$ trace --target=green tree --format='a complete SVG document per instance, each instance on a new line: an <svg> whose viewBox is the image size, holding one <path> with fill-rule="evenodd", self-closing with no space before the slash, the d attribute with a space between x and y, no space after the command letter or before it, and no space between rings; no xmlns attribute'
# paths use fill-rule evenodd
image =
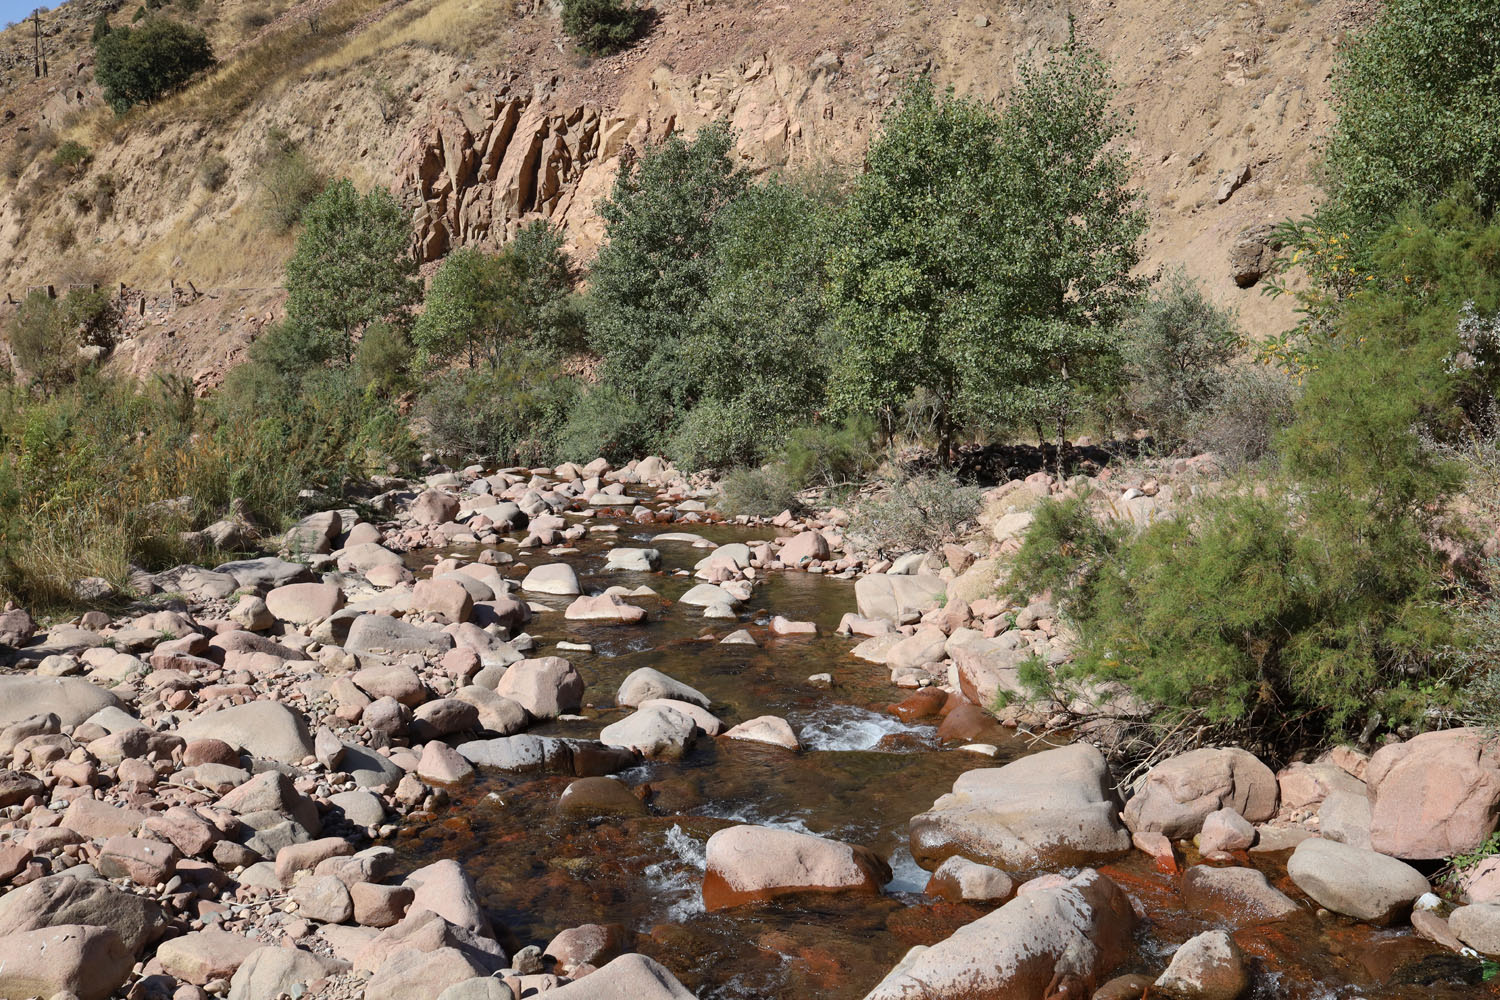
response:
<svg viewBox="0 0 1500 1000"><path fill-rule="evenodd" d="M681 348L694 332L700 307L709 295L716 270L716 218L747 187L747 178L732 161L733 133L725 124L710 124L689 141L677 134L648 150L638 163L622 171L610 196L599 207L606 226L606 239L593 265L585 308L591 344L604 360L604 378L649 413L658 444L693 401L694 381Z"/></svg>
<svg viewBox="0 0 1500 1000"><path fill-rule="evenodd" d="M1336 121L1328 147L1326 167L1334 207L1348 210L1359 230L1384 223L1409 200L1431 205L1459 184L1472 185L1485 214L1500 206L1500 13L1488 0L1392 0L1384 4L1373 24L1342 49L1333 84Z"/></svg>
<svg viewBox="0 0 1500 1000"><path fill-rule="evenodd" d="M626 48L639 36L646 24L647 12L631 3L624 3L619 0L564 0L562 18L564 31L578 42L579 46L591 54L606 54Z"/></svg>
<svg viewBox="0 0 1500 1000"><path fill-rule="evenodd" d="M169 19L150 17L137 27L125 26L99 34L96 25L95 50L95 76L104 90L105 98L117 114L122 114L135 104L151 102L181 85L198 72L214 65L215 61L210 45L202 31Z"/></svg>
<svg viewBox="0 0 1500 1000"><path fill-rule="evenodd" d="M492 294L491 279L494 270L491 258L475 247L464 247L448 255L434 276L427 292L423 311L413 326L412 337L419 351L419 363L428 366L461 357L471 369L475 365L488 318L486 306Z"/></svg>
<svg viewBox="0 0 1500 1000"><path fill-rule="evenodd" d="M1011 241L1003 249L1012 260L1006 280L1014 286L1006 297L1017 311L1006 362L991 369L1006 380L991 390L1001 412L1056 432L1060 465L1069 421L1117 380L1120 367L1114 328L1145 285L1130 273L1140 261L1148 220L1137 191L1130 186L1131 160L1119 145L1129 133L1128 121L1109 104L1117 88L1100 53L1071 41L1042 64L1021 66L1021 84L1004 112L1000 141L1004 156L1006 225Z"/></svg>
<svg viewBox="0 0 1500 1000"><path fill-rule="evenodd" d="M834 369L830 397L842 410L875 414L887 422L919 389L928 392L937 406L940 449L946 460L959 422L979 412L977 385L1006 350L1005 328L1015 286L1005 278L1017 265L1006 257L1005 163L1000 145L1001 117L982 101L937 92L925 76L908 84L869 151L866 170L855 186L829 259L829 304L842 341Z"/></svg>
<svg viewBox="0 0 1500 1000"><path fill-rule="evenodd" d="M499 254L487 254L471 246L451 253L434 277L423 311L412 332L426 364L462 358L471 369L482 358L495 368L514 350L536 352L543 360L553 360L584 345L582 322L559 232L542 219L528 225Z"/></svg>
<svg viewBox="0 0 1500 1000"><path fill-rule="evenodd" d="M817 411L824 402L830 336L821 275L831 236L830 208L797 188L775 179L749 188L720 212L715 222L713 277L682 352L692 389L692 407L674 438L673 455L696 467L756 464L778 448L791 428Z"/></svg>
<svg viewBox="0 0 1500 1000"><path fill-rule="evenodd" d="M356 332L376 320L400 318L419 296L421 288L414 278L416 263L409 249L410 227L405 214L390 193L377 187L362 197L347 178L334 183L309 205L303 215L304 227L287 267L287 325L298 327L329 344L328 355L345 366L352 362Z"/></svg>

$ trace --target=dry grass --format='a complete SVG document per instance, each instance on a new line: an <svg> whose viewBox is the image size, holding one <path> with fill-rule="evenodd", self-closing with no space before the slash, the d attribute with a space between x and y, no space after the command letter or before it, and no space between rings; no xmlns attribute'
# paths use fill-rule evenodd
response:
<svg viewBox="0 0 1500 1000"><path fill-rule="evenodd" d="M309 67L309 72L332 74L367 61L394 49L410 45L454 53L472 52L474 48L498 34L510 20L512 13L509 5L495 5L484 0L429 0L423 3L412 3L396 9L367 29L360 32L335 51L318 60Z"/></svg>
<svg viewBox="0 0 1500 1000"><path fill-rule="evenodd" d="M283 29L252 42L224 65L163 102L127 116L145 119L206 121L217 124L226 123L257 100L267 100L304 76L309 66L346 44L345 35L357 26L362 19L382 6L381 0L338 0L323 11L313 32L305 21L293 21Z"/></svg>

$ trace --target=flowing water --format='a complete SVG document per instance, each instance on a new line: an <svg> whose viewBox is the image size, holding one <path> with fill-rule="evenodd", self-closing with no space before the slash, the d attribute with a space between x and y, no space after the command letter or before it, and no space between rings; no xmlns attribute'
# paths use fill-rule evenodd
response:
<svg viewBox="0 0 1500 1000"><path fill-rule="evenodd" d="M649 786L650 817L581 819L562 818L555 806L570 777L485 773L437 815L412 817L396 844L408 869L444 857L458 858L478 882L484 901L513 934L512 947L548 941L557 931L584 923L618 924L634 935L633 947L660 960L703 1000L783 997L840 999L861 997L915 944L933 944L987 910L923 897L927 876L912 860L906 843L907 820L930 806L965 769L996 765L1033 751L1031 744L998 728L984 738L1000 747L996 760L941 745L932 726L903 723L884 709L901 696L882 667L856 662L832 629L854 603L852 583L815 574L775 573L759 583L737 622L704 620L699 609L650 598L630 599L650 612L648 625L618 626L563 621L567 598L539 598L555 611L537 616L529 629L545 642L535 655L551 654L556 641L588 643L593 653L564 652L586 679L584 721L551 723L533 732L586 739L630 711L612 705L620 681L639 666L653 667L706 693L727 726L767 713L787 718L806 746L801 753L755 743L701 738L682 760L645 763L619 776L633 787ZM1238 932L1235 938L1255 962L1254 998L1439 998L1497 995L1492 984L1480 984L1480 966L1402 931L1381 930L1309 914ZM883 896L704 913L700 896L705 841L717 828L755 822L868 846L887 859L894 875ZM592 534L568 554L518 553L527 565L566 560L576 568L586 592L645 584L673 601L697 581L671 572L691 568L708 550L652 537L665 531L691 530L719 542L756 540L769 534L722 526L619 523L618 532ZM1122 884L1145 914L1135 970L1159 970L1179 943L1213 926L1239 928L1237 919L1203 920L1185 910L1173 878L1158 873L1137 853L1103 869ZM664 558L660 573L603 572L604 553L614 545L657 547ZM819 623L818 637L776 637L768 627L771 613ZM1297 899L1281 858L1256 859L1272 881ZM715 641L737 628L749 628L759 646L721 645ZM826 691L807 682L817 673L832 673L836 686ZM525 572L519 566L502 568L518 580Z"/></svg>

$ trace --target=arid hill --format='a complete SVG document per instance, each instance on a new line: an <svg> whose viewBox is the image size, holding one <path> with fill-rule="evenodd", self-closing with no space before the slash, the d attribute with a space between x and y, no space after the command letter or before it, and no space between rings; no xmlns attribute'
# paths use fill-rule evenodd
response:
<svg viewBox="0 0 1500 1000"><path fill-rule="evenodd" d="M1259 335L1284 327L1290 310L1251 283L1267 252L1254 231L1313 204L1318 142L1329 121L1329 74L1341 36L1370 14L1370 0L961 2L939 5L873 0L828 4L658 0L648 34L625 54L591 60L575 51L551 6L456 0L315 0L286 6L273 0L179 0L162 12L206 29L221 67L175 96L117 119L105 106L93 78L90 32L99 12L124 25L135 11L107 0L72 0L41 19L47 75L35 77L31 22L0 33L0 276L0 301L42 284L125 283L132 321L115 363L141 373L165 368L214 383L278 309L281 272L295 236L273 222L282 162L290 154L323 174L391 187L412 212L415 246L427 262L464 243L498 243L522 221L541 214L563 224L578 258L586 260L602 237L594 207L624 160L667 133L726 117L738 130L744 160L763 171L812 172L854 169L905 76L925 71L963 91L1002 101L1022 61L1066 40L1071 16L1080 38L1107 54L1136 127L1131 146L1152 218L1147 267L1183 265ZM87 161L61 166L55 151L69 140L85 147Z"/></svg>

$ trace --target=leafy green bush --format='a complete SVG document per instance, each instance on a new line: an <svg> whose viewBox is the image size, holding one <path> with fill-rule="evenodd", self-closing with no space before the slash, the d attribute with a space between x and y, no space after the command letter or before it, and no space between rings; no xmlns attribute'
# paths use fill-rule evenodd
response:
<svg viewBox="0 0 1500 1000"><path fill-rule="evenodd" d="M195 74L214 65L215 59L203 31L165 18L149 17L138 27L119 27L105 33L95 41L95 77L104 90L106 100L117 114L122 114L135 104L149 103L183 84Z"/></svg>
<svg viewBox="0 0 1500 1000"><path fill-rule="evenodd" d="M645 26L648 15L646 11L622 0L563 0L562 22L564 30L589 54L603 54L618 51L627 47L638 37Z"/></svg>
<svg viewBox="0 0 1500 1000"><path fill-rule="evenodd" d="M1042 507L1017 559L1013 581L1020 592L1054 591L1080 634L1079 656L1063 680L1120 683L1150 707L1154 721L1214 740L1235 739L1283 750L1360 731L1368 724L1416 724L1428 708L1453 703L1456 651L1474 647L1468 626L1450 603L1452 571L1433 541L1443 538L1448 500L1462 484L1463 468L1434 445L1472 431L1500 387L1500 346L1466 317L1492 317L1500 308L1500 229L1456 203L1405 216L1373 244L1369 286L1347 301L1328 340L1311 348L1294 419L1275 441L1282 477L1196 501L1138 534L1093 523L1082 500Z"/></svg>
<svg viewBox="0 0 1500 1000"><path fill-rule="evenodd" d="M718 506L729 516L745 515L749 516L772 517L787 509L796 510L799 506L796 484L789 478L783 466L776 464L762 468L741 468L733 470L725 476L720 485L722 493Z"/></svg>
<svg viewBox="0 0 1500 1000"><path fill-rule="evenodd" d="M951 469L929 474L900 475L883 494L862 499L852 514L849 531L860 543L886 555L897 555L919 550L933 550L943 543L954 539L980 512L980 497L978 488L962 486Z"/></svg>
<svg viewBox="0 0 1500 1000"><path fill-rule="evenodd" d="M420 283L415 279L416 263L410 251L410 225L405 212L387 190L378 187L361 196L347 179L335 182L313 200L303 213L304 228L286 268L287 322L328 341L328 355L334 362L347 365L352 362L356 332L377 320L407 322L407 310L420 296Z"/></svg>
<svg viewBox="0 0 1500 1000"><path fill-rule="evenodd" d="M425 438L432 449L460 460L490 459L505 465L515 464L534 465L549 460L555 453L556 441L574 397L573 383L561 377L556 365L543 357L512 349L497 366L450 373L437 383L418 401L417 416L426 429Z"/></svg>
<svg viewBox="0 0 1500 1000"><path fill-rule="evenodd" d="M87 166L93 160L93 153L84 145L74 140L67 140L60 144L54 152L52 159L55 166L75 172L79 169Z"/></svg>
<svg viewBox="0 0 1500 1000"><path fill-rule="evenodd" d="M653 452L658 439L657 420L652 411L638 402L636 396L628 391L606 383L579 391L559 432L556 451L558 457L569 461L586 462L598 457L604 457L615 463L623 463Z"/></svg>
<svg viewBox="0 0 1500 1000"><path fill-rule="evenodd" d="M1438 561L1420 536L1372 517L1351 523L1289 500L1281 488L1263 496L1245 493L1197 501L1173 519L1156 522L1134 538L1124 526L1099 527L1083 500L1043 503L1018 557L1011 580L1019 595L1052 589L1081 637L1076 660L1057 672L1060 682L1119 683L1150 708L1151 719L1162 727L1202 728L1204 741L1231 739L1284 750L1357 731L1376 713L1392 724L1413 721L1416 684L1440 672L1437 652L1454 636L1449 620L1436 601L1443 589Z"/></svg>
<svg viewBox="0 0 1500 1000"><path fill-rule="evenodd" d="M385 398L393 398L413 388L411 369L415 354L406 332L398 325L376 322L365 329L355 353L354 364L356 384Z"/></svg>
<svg viewBox="0 0 1500 1000"><path fill-rule="evenodd" d="M754 409L744 399L734 399L727 402L706 401L693 408L680 423L669 442L667 452L681 466L694 470L724 468L751 463L760 457L767 443L768 432L775 433L760 420Z"/></svg>
<svg viewBox="0 0 1500 1000"><path fill-rule="evenodd" d="M791 480L801 488L816 487L839 487L861 479L872 473L878 464L879 456L874 444L876 433L874 422L868 418L855 417L841 424L814 424L795 428L787 435L783 463Z"/></svg>
<svg viewBox="0 0 1500 1000"><path fill-rule="evenodd" d="M1189 427L1216 403L1230 376L1230 362L1241 352L1244 342L1233 314L1212 304L1181 268L1169 273L1164 282L1128 314L1121 328L1121 353L1126 365L1126 404L1130 411L1164 443L1174 445L1187 438Z"/></svg>
<svg viewBox="0 0 1500 1000"><path fill-rule="evenodd" d="M54 299L41 290L35 290L28 295L11 321L8 337L18 363L33 385L44 390L53 390L74 380L86 365L78 350L82 347L112 348L118 330L119 313L107 292L76 288L61 300Z"/></svg>

